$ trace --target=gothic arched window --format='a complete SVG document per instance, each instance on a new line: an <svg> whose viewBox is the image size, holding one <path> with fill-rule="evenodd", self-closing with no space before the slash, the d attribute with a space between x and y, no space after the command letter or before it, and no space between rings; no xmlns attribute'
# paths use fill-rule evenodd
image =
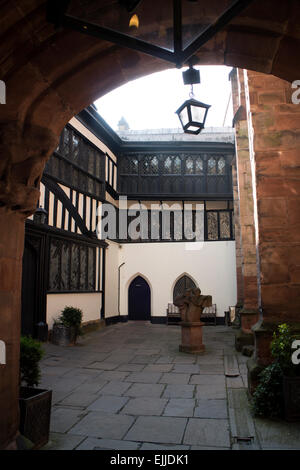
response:
<svg viewBox="0 0 300 470"><path fill-rule="evenodd" d="M184 294L185 290L191 288L195 288L197 287L194 281L187 275L184 275L178 279L174 287L173 292L173 301L174 301L176 297Z"/></svg>

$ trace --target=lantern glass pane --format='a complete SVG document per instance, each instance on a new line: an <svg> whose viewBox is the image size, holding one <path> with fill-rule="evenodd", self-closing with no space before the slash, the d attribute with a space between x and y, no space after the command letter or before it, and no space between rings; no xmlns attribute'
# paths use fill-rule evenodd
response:
<svg viewBox="0 0 300 470"><path fill-rule="evenodd" d="M199 131L199 127L193 126L189 126L188 129L188 131L197 132Z"/></svg>
<svg viewBox="0 0 300 470"><path fill-rule="evenodd" d="M179 114L181 122L182 120L182 125L185 126L189 121L188 110L187 106L186 108L185 106Z"/></svg>
<svg viewBox="0 0 300 470"><path fill-rule="evenodd" d="M206 111L206 108L204 108L196 106L191 106L192 121L197 122L202 124L204 120Z"/></svg>

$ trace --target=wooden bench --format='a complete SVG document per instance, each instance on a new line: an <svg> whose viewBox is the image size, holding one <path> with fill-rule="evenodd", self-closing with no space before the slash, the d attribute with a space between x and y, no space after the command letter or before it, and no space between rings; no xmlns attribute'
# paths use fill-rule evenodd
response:
<svg viewBox="0 0 300 470"><path fill-rule="evenodd" d="M201 320L206 319L212 320L208 323L210 324L214 324L216 327L217 319L217 309L216 304L212 304L212 306L204 308L201 316Z"/></svg>
<svg viewBox="0 0 300 470"><path fill-rule="evenodd" d="M171 303L168 303L167 312L167 324L178 324L181 322L181 318L178 307ZM217 309L216 304L214 304L210 307L205 307L202 314L201 319L211 319L212 321L208 323L216 325Z"/></svg>
<svg viewBox="0 0 300 470"><path fill-rule="evenodd" d="M177 324L181 322L181 315L180 315L178 307L177 307L172 303L168 303L167 312L167 324Z"/></svg>

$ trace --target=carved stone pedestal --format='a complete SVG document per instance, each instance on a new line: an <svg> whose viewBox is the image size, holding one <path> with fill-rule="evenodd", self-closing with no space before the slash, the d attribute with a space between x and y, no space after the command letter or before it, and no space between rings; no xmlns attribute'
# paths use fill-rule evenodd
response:
<svg viewBox="0 0 300 470"><path fill-rule="evenodd" d="M202 330L204 323L202 322L181 322L182 342L179 347L179 351L187 353L196 354L203 353L205 350L205 346L202 342Z"/></svg>

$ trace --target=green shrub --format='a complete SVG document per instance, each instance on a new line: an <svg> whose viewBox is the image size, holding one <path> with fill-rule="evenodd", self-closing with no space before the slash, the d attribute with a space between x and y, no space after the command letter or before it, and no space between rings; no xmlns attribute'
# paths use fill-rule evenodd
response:
<svg viewBox="0 0 300 470"><path fill-rule="evenodd" d="M81 325L82 321L83 313L81 309L70 306L66 306L63 310L59 318L59 322L65 326L68 327L75 327L76 329L76 333L79 334L81 333Z"/></svg>
<svg viewBox="0 0 300 470"><path fill-rule="evenodd" d="M44 350L43 350L40 342L35 340L30 337L22 336L20 344L20 377L21 383L25 382L27 386L38 386L40 382L40 373L39 362L44 355Z"/></svg>
<svg viewBox="0 0 300 470"><path fill-rule="evenodd" d="M295 338L291 333L290 327L285 323L278 326L278 331L273 333L273 339L270 346L272 355L274 362L263 370L259 376L259 383L252 397L252 409L256 415L267 417L279 417L283 415L283 375L293 376L300 375L300 370L299 365L294 365L291 359L293 351L291 346Z"/></svg>
<svg viewBox="0 0 300 470"><path fill-rule="evenodd" d="M293 351L292 346L293 341L298 337L291 334L291 328L286 324L282 324L278 326L278 334L273 333L273 339L271 343L271 353L274 358L280 366L284 374L290 376L300 376L300 370L299 365L293 364L291 359Z"/></svg>
<svg viewBox="0 0 300 470"><path fill-rule="evenodd" d="M267 417L280 417L283 413L283 396L282 381L283 373L280 366L276 361L263 370L259 375L260 381L252 397L252 408L255 415Z"/></svg>

